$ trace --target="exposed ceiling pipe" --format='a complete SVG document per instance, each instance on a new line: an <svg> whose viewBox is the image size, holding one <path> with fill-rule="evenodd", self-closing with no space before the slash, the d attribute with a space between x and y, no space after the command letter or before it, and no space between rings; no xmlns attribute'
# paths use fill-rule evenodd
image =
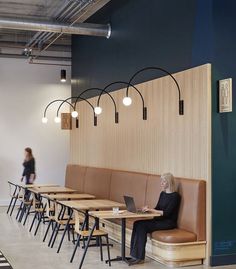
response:
<svg viewBox="0 0 236 269"><path fill-rule="evenodd" d="M111 30L109 25L96 24L82 23L77 24L73 26L69 26L66 24L47 23L43 22L26 21L18 20L0 19L0 28L31 31L37 31L50 32L64 34L82 35L97 36L105 37L109 38L111 33Z"/></svg>
<svg viewBox="0 0 236 269"><path fill-rule="evenodd" d="M58 22L67 22L62 18L68 13L68 9L69 11L72 7L75 11L76 10L80 9L81 5L83 2L82 0L81 4L79 1L72 0L70 0L66 3L53 15L52 16L53 21ZM42 48L40 47L56 33L38 32L33 36L33 37L26 45L25 47L28 48L32 48L37 45L40 50ZM92 1L90 0L89 0L90 2Z"/></svg>
<svg viewBox="0 0 236 269"><path fill-rule="evenodd" d="M48 33L42 32L37 32L26 45L25 47L27 48L28 47L32 47L37 44L37 42L41 40L41 38L42 38ZM58 11L57 12L53 17L55 17L56 21L59 18L61 13L62 13L71 5L72 1L68 1L70 2L65 3L65 5L61 7L62 8Z"/></svg>
<svg viewBox="0 0 236 269"><path fill-rule="evenodd" d="M71 18L91 4L93 2L90 0L86 1L80 1L82 2L76 1L77 2L72 1L71 5L68 6L67 9L65 9L63 13L59 14L61 15L56 18L56 21L63 23L69 23ZM43 37L42 36L38 42L35 42L43 46L45 43L55 36L55 33L47 33L47 35ZM39 49L41 50L42 49L39 45ZM31 48L33 47L32 45ZM72 26L71 24L70 26Z"/></svg>
<svg viewBox="0 0 236 269"><path fill-rule="evenodd" d="M66 62L71 62L71 58L69 57L62 57L46 56L41 56L40 59L43 60L59 61ZM0 53L0 58L16 58L25 59L25 56L13 53ZM66 66L70 66L70 64L69 64Z"/></svg>

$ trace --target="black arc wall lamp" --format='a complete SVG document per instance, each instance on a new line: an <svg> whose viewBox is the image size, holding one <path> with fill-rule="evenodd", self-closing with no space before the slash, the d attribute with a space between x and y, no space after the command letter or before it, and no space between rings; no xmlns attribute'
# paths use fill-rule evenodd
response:
<svg viewBox="0 0 236 269"><path fill-rule="evenodd" d="M75 103L74 104L74 110L75 112L77 103L81 97L81 96L87 92L96 90L101 92L101 93L103 92L109 96L112 101L114 105L115 113L115 122L116 124L119 123L119 114L117 110L117 106L115 101L111 94L105 90L98 88L91 88L87 89L80 93L80 94L76 99ZM94 113L97 115L100 115L102 112L102 108L98 106L97 105L94 109ZM72 116L73 118L73 115Z"/></svg>
<svg viewBox="0 0 236 269"><path fill-rule="evenodd" d="M76 106L74 106L70 103L69 103L73 110L71 113L71 116L74 118L76 118L76 128L80 127L79 126L79 121L78 112L76 110ZM81 98L80 96L78 100L82 100L86 102L92 109L94 118L94 126L97 126L97 117L94 111L94 106L86 99L82 97ZM64 103L68 103L68 100L71 100L76 99L76 101L78 97L69 97L67 98L66 99L62 101L57 110L56 117L55 119L58 118L60 119L59 114L60 110ZM58 121L54 121L56 122L60 122L60 120Z"/></svg>
<svg viewBox="0 0 236 269"><path fill-rule="evenodd" d="M184 115L184 100L181 99L181 93L179 85L177 81L171 73L164 69L159 67L146 67L136 72L130 79L128 83L129 85L128 84L126 92L126 96L123 100L123 103L126 105L131 105L132 101L128 94L130 86L135 77L139 74L145 71L150 70L158 70L163 72L171 77L174 81L177 87L179 99L179 115Z"/></svg>
<svg viewBox="0 0 236 269"><path fill-rule="evenodd" d="M161 71L166 74L170 76L173 80L176 86L178 91L179 107L179 115L184 115L184 101L181 97L180 87L177 81L171 73L164 69L159 67L155 67L151 66L152 67L146 67L137 71L130 79L129 82L120 81L116 81L111 83L107 85L102 89L98 88L91 88L87 89L82 92L76 97L70 97L64 100L58 99L51 101L45 108L42 120L43 124L48 122L46 115L49 106L56 102L61 102L57 110L56 116L53 120L57 123L61 122L61 118L59 116L59 112L63 104L66 103L71 106L72 110L71 114L72 118L76 118L76 127L78 128L79 124L78 111L77 113L76 106L80 99L84 101L93 109L94 122L94 126L97 126L97 115L102 114L102 109L100 106L100 101L103 94L107 94L110 98L114 106L115 112L115 123L119 123L119 114L117 110L117 106L113 96L106 90L110 87L116 84L124 84L127 86L126 91L126 95L123 99L123 103L126 107L132 104L132 100L129 96L129 89L132 88L138 93L142 101L143 120L147 120L147 108L145 104L143 96L139 90L132 83L135 78L141 73L148 70L156 70ZM100 91L96 106L95 108L86 98L82 97L85 93L91 91L96 91ZM67 101L75 99L74 105Z"/></svg>
<svg viewBox="0 0 236 269"><path fill-rule="evenodd" d="M102 110L100 106L100 101L101 97L106 90L107 89L112 86L116 84L124 84L128 87L132 87L139 95L141 97L143 110L143 120L147 120L147 107L145 107L145 104L144 99L141 93L135 86L130 83L122 81L116 81L111 83L106 86L105 87L100 94L98 99L97 102L97 109L100 109L101 112ZM131 98L126 96L123 100L123 104L127 106L130 105L132 102ZM127 102L126 98L130 98L131 102L131 103L127 103L126 100ZM127 101L129 102L129 100Z"/></svg>
<svg viewBox="0 0 236 269"><path fill-rule="evenodd" d="M43 114L42 123L46 124L48 121L48 119L46 115L48 108L53 104L57 102L62 102L66 101L61 99L57 99L52 101L46 106L46 107ZM60 118L56 117L55 116L54 121L59 123L60 122ZM67 101L65 102L73 108L72 104Z"/></svg>

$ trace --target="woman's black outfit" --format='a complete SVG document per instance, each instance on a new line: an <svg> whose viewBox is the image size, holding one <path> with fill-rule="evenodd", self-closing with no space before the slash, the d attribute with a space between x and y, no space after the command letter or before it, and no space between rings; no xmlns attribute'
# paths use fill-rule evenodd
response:
<svg viewBox="0 0 236 269"><path fill-rule="evenodd" d="M164 230L173 229L177 227L177 221L180 202L181 198L179 194L176 192L171 193L167 193L163 191L160 195L159 200L155 209L163 211L163 216L157 217L153 219L149 220L143 220L135 221L133 228L131 240L131 253L130 253L132 257L140 260L144 260L145 256L145 249L147 238L147 234L159 230Z"/></svg>
<svg viewBox="0 0 236 269"><path fill-rule="evenodd" d="M30 178L33 173L35 176L35 159L33 158L27 161L23 161L25 162L23 164L24 168L22 176L25 177L25 184L32 184L32 182L30 182Z"/></svg>

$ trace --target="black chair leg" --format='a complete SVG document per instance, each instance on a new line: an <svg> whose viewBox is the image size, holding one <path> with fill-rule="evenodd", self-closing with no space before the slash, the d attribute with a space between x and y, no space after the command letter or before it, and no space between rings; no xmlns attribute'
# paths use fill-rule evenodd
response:
<svg viewBox="0 0 236 269"><path fill-rule="evenodd" d="M30 233L32 229L35 221L37 217L38 213L36 211L32 222L30 227L29 231Z"/></svg>
<svg viewBox="0 0 236 269"><path fill-rule="evenodd" d="M87 242L83 255L80 263L79 268L80 269L82 268L85 257L90 243L92 236L96 226L96 222L93 226L93 227L89 236Z"/></svg>
<svg viewBox="0 0 236 269"><path fill-rule="evenodd" d="M103 261L103 255L102 242L102 238L100 235L99 238L97 239L99 239L100 253L101 261Z"/></svg>
<svg viewBox="0 0 236 269"><path fill-rule="evenodd" d="M82 237L83 243L83 247L85 250L85 239L86 238Z"/></svg>
<svg viewBox="0 0 236 269"><path fill-rule="evenodd" d="M78 235L76 244L75 245L75 246L72 256L70 260L70 263L72 263L77 250L77 249L80 245L80 240L81 236L79 235Z"/></svg>
<svg viewBox="0 0 236 269"><path fill-rule="evenodd" d="M67 230L68 236L68 241L70 241L70 230L69 226Z"/></svg>
<svg viewBox="0 0 236 269"><path fill-rule="evenodd" d="M25 218L23 224L24 227L25 225L27 220L30 213L30 210L32 206L33 201L32 200L29 206L28 206Z"/></svg>
<svg viewBox="0 0 236 269"><path fill-rule="evenodd" d="M46 207L46 203L44 207L43 206L43 211L42 211L40 215L39 213L39 219L38 224L35 231L34 235L35 237L37 233L41 222L44 216L44 214Z"/></svg>
<svg viewBox="0 0 236 269"><path fill-rule="evenodd" d="M44 243L46 239L51 225L52 224L52 220L50 220L48 224L48 226L45 233L43 240Z"/></svg>
<svg viewBox="0 0 236 269"><path fill-rule="evenodd" d="M9 213L12 203L14 199L14 197L12 197L9 205L7 211L7 215Z"/></svg>
<svg viewBox="0 0 236 269"><path fill-rule="evenodd" d="M52 233L48 244L48 246L49 248L54 237L57 227L58 224L55 222L55 225L54 225Z"/></svg>
<svg viewBox="0 0 236 269"><path fill-rule="evenodd" d="M52 249L54 245L58 234L60 229L60 226L62 225L58 224L58 226L55 232L55 235L51 245L51 247Z"/></svg>
<svg viewBox="0 0 236 269"><path fill-rule="evenodd" d="M110 251L109 240L108 235L104 236L106 237L107 248L108 258L108 263L110 267L111 265Z"/></svg>
<svg viewBox="0 0 236 269"><path fill-rule="evenodd" d="M70 227L68 223L67 223L64 229L63 234L58 247L57 252L58 254L61 248L62 244L63 243L66 232L67 230L68 232L68 240L69 238L69 234L70 230L69 226ZM68 221L69 223L69 220Z"/></svg>
<svg viewBox="0 0 236 269"><path fill-rule="evenodd" d="M17 220L20 213L22 209L23 203L23 201L22 201L19 208L18 209L17 215L16 216L16 220Z"/></svg>
<svg viewBox="0 0 236 269"><path fill-rule="evenodd" d="M11 217L13 212L13 211L15 207L17 200L17 198L15 198L12 208L10 214Z"/></svg>
<svg viewBox="0 0 236 269"><path fill-rule="evenodd" d="M27 206L24 202L24 204L22 208L21 213L19 217L18 222L20 222L20 224L24 216L24 214L26 211Z"/></svg>
<svg viewBox="0 0 236 269"><path fill-rule="evenodd" d="M75 236L74 229L73 225L71 225L72 239L74 244L75 240Z"/></svg>

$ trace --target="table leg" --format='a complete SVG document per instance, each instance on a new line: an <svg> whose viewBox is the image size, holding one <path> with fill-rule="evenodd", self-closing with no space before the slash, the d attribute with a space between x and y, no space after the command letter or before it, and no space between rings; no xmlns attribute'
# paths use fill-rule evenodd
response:
<svg viewBox="0 0 236 269"><path fill-rule="evenodd" d="M123 218L120 220L122 221L121 226L121 256L117 256L117 257L110 260L112 262L119 261L123 261L127 263L128 264L129 264L128 260L131 258L127 257L126 256L126 220L127 219ZM107 263L110 261L106 260L106 264Z"/></svg>

